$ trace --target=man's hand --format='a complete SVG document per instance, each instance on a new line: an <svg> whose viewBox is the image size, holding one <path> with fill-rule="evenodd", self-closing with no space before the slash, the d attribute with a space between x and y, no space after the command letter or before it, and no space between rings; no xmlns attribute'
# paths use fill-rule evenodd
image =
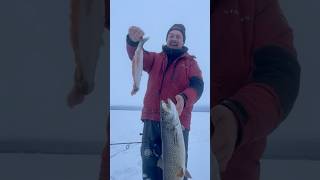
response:
<svg viewBox="0 0 320 180"><path fill-rule="evenodd" d="M128 34L129 34L129 38L133 41L136 42L142 39L144 35L144 33L140 28L135 26L131 26L129 29Z"/></svg>
<svg viewBox="0 0 320 180"><path fill-rule="evenodd" d="M219 164L220 171L222 172L226 170L228 163L232 156L236 143L238 132L238 124L237 120L232 111L228 108L222 105L218 105L213 108L212 113L211 123L213 124L214 128L214 133L212 138L211 136L211 143L213 151Z"/></svg>
<svg viewBox="0 0 320 180"><path fill-rule="evenodd" d="M177 110L179 115L180 116L183 110L184 106L184 98L180 95L176 95L175 98L177 102L176 107Z"/></svg>

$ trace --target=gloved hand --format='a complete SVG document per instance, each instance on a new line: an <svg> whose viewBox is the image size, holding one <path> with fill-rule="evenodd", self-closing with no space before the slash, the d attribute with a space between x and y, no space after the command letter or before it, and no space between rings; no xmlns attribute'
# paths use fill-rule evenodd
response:
<svg viewBox="0 0 320 180"><path fill-rule="evenodd" d="M128 33L129 37L132 41L136 42L142 39L144 35L144 32L139 27L135 26L131 26L129 29Z"/></svg>
<svg viewBox="0 0 320 180"><path fill-rule="evenodd" d="M178 112L179 116L180 116L183 110L184 106L184 98L180 95L176 95L175 98L177 103L176 104L176 108Z"/></svg>

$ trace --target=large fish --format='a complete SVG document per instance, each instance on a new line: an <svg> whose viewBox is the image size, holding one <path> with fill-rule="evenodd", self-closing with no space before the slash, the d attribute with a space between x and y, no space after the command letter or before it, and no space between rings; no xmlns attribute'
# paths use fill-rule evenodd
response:
<svg viewBox="0 0 320 180"><path fill-rule="evenodd" d="M162 150L162 156L158 163L158 165L162 168L163 172L163 180L182 180L185 176L191 178L191 177L185 166L186 158L185 146L182 129L183 128L180 122L179 116L174 103L168 98L168 104L161 100L160 106L160 110L161 118L160 122L161 128Z"/></svg>
<svg viewBox="0 0 320 180"><path fill-rule="evenodd" d="M144 39L140 40L138 45L135 51L135 53L132 60L132 74L134 85L133 83L133 88L131 92L131 96L132 95L136 94L140 87L140 83L142 75L143 65L143 44L150 38L142 38Z"/></svg>

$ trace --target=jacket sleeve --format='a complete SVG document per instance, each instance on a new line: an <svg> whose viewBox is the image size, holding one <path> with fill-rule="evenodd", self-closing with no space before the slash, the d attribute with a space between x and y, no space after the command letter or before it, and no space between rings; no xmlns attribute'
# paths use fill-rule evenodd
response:
<svg viewBox="0 0 320 180"><path fill-rule="evenodd" d="M188 68L188 73L189 85L181 94L185 101L185 107L187 107L191 106L196 103L196 102L201 96L203 91L204 85L204 83L202 77L202 73L196 61L194 60L192 60Z"/></svg>
<svg viewBox="0 0 320 180"><path fill-rule="evenodd" d="M143 57L143 70L149 73L151 70L153 66L155 59L156 53L154 52L149 52L144 50ZM129 37L129 35L127 35L126 38L126 47L128 55L130 60L132 60L135 53L135 51L139 43L137 42L132 41Z"/></svg>
<svg viewBox="0 0 320 180"><path fill-rule="evenodd" d="M231 109L234 113L239 121L240 126L239 129L241 133L238 140L238 145L246 144L267 136L285 119L291 110L298 94L300 77L300 66L298 62L295 50L293 46L293 34L287 22L282 13L277 0L266 0L268 1L259 0L265 4L261 5L257 4L257 14L254 20L254 64L254 68L250 82L239 90L236 94L222 103Z"/></svg>

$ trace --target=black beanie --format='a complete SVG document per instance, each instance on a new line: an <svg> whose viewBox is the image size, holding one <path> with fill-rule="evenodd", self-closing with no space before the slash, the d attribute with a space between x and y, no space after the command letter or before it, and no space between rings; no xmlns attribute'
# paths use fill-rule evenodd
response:
<svg viewBox="0 0 320 180"><path fill-rule="evenodd" d="M183 41L184 43L186 38L185 33L185 28L183 24L173 24L175 25L171 26L167 33L166 39L167 39L169 32L173 30L177 30L181 32L183 36Z"/></svg>

